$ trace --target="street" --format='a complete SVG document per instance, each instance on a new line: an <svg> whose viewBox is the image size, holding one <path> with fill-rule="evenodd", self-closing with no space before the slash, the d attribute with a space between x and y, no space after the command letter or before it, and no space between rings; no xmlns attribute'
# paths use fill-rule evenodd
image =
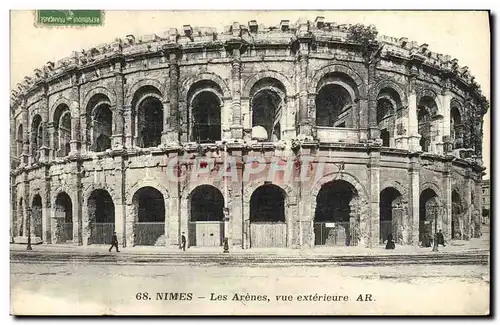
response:
<svg viewBox="0 0 500 325"><path fill-rule="evenodd" d="M267 264L238 266L178 264L128 264L80 262L69 261L65 263L35 262L26 263L21 260L11 261L11 305L13 314L159 314L163 315L210 314L323 314L334 315L357 314L465 314L485 315L489 311L489 265L456 265L398 264L382 266L296 265L288 266Z"/></svg>

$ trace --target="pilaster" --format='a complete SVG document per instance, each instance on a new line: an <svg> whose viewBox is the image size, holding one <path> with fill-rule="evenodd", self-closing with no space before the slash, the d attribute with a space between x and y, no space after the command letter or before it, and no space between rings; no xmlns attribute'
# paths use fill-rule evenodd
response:
<svg viewBox="0 0 500 325"><path fill-rule="evenodd" d="M370 234L369 247L374 247L378 246L380 234L380 151L376 150L372 150L370 153L370 160L368 168L369 177L370 181L370 196L369 200L370 210Z"/></svg>
<svg viewBox="0 0 500 325"><path fill-rule="evenodd" d="M124 76L122 72L122 62L114 62L115 88L116 99L115 114L113 118L112 150L118 150L123 148L124 126L124 84L125 80Z"/></svg>
<svg viewBox="0 0 500 325"><path fill-rule="evenodd" d="M408 146L410 151L414 152L418 152L422 151L420 144L420 140L421 136L418 132L418 121L417 108L416 81L416 77L418 73L417 67L413 66L410 70L409 83L408 106L408 131L409 135Z"/></svg>
<svg viewBox="0 0 500 325"><path fill-rule="evenodd" d="M231 74L231 90L232 100L231 105L232 119L230 128L231 130L231 137L234 139L242 139L243 137L242 113L241 106L241 51L243 43L241 39L234 39L227 42L225 47L232 53Z"/></svg>
<svg viewBox="0 0 500 325"><path fill-rule="evenodd" d="M163 49L164 53L168 59L169 71L169 95L170 103L169 110L170 114L165 114L164 125L161 144L173 144L175 145L179 143L179 126L180 128L179 119L180 115L179 106L179 62L181 54L181 50L180 45L164 45Z"/></svg>
<svg viewBox="0 0 500 325"><path fill-rule="evenodd" d="M297 63L299 66L299 73L297 76L299 88L298 94L299 112L299 134L306 137L310 137L312 134L312 129L315 124L315 116L309 116L307 86L308 88L308 72L310 47L313 41L313 37L304 35L299 38L298 41L299 48L297 58Z"/></svg>
<svg viewBox="0 0 500 325"><path fill-rule="evenodd" d="M411 244L415 246L419 244L419 216L420 182L420 163L418 155L412 155L410 158L409 174L410 178L409 199L409 212L411 216Z"/></svg>
<svg viewBox="0 0 500 325"><path fill-rule="evenodd" d="M71 130L70 151L70 155L74 155L79 151L81 144L80 116L80 93L78 79L76 74L72 76L72 87L70 95L71 104L70 108L71 118Z"/></svg>

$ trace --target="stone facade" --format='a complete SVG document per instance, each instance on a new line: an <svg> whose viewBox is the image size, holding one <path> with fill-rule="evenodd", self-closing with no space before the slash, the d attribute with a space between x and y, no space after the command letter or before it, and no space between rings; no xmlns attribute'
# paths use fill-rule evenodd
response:
<svg viewBox="0 0 500 325"><path fill-rule="evenodd" d="M246 248L265 246L308 247L337 244L342 237L348 245L378 246L390 231L400 244L417 245L435 219L447 238L467 239L480 234L482 159L482 122L489 105L468 70L451 57L431 52L426 44L376 35L372 27L330 24L320 17L313 21L291 23L284 19L279 25L266 28L251 20L246 26L235 22L223 31L185 26L181 32L174 28L161 35L128 36L46 65L18 86L11 98L11 239L27 236L27 216L31 215L31 234L47 243L72 243L79 245L106 243L112 231L116 231L122 245L151 244L177 246L183 232L192 246L218 246L226 236L231 246ZM228 159L234 162L233 178L216 177ZM163 207L164 219L153 219L148 199ZM205 197L206 214L192 219L199 206L192 202ZM272 159L294 168L270 173ZM210 172L199 173L205 160L213 161ZM171 160L183 158L174 168L179 177L172 179ZM256 159L264 159L261 172L253 165ZM255 221L260 216L269 215L269 222ZM321 176L303 178L303 172ZM136 194L148 187L146 197ZM261 201L253 201L258 189ZM155 232L152 243L146 237ZM283 219L273 217L282 211Z"/></svg>

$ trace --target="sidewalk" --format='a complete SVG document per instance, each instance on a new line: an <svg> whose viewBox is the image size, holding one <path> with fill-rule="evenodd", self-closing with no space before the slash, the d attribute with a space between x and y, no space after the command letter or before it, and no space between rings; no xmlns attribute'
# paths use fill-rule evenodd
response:
<svg viewBox="0 0 500 325"><path fill-rule="evenodd" d="M351 247L319 247L298 249L288 248L259 248L243 249L240 247L232 247L229 254L233 255L248 256L262 256L299 257L346 256L413 255L437 254L432 251L432 247L427 248L411 246L398 246L393 250L386 250L383 245L375 248L369 248L355 246ZM220 255L224 254L222 247L190 247L184 252L175 247L147 246L136 246L134 247L122 247L119 254L124 255L191 255L195 256ZM32 246L34 252L85 254L108 254L109 245L94 245L84 246L57 244L41 244ZM453 241L445 247L439 245L439 253L444 254L454 254L461 253L468 254L489 252L489 239L478 238L467 241ZM9 249L13 252L18 251L26 251L26 244L11 244ZM113 254L117 254L114 249Z"/></svg>

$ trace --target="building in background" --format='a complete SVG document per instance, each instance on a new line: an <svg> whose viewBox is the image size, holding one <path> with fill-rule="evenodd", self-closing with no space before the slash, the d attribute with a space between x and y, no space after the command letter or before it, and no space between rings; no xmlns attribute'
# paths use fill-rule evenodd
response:
<svg viewBox="0 0 500 325"><path fill-rule="evenodd" d="M490 181L489 179L485 179L482 183L482 224L490 225Z"/></svg>

